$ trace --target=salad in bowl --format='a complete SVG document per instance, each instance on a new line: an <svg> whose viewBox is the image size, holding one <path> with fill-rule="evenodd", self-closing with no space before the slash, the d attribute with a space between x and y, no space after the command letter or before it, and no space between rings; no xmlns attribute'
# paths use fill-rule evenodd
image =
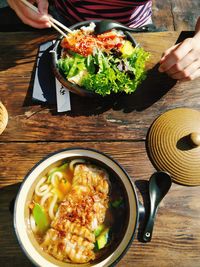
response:
<svg viewBox="0 0 200 267"><path fill-rule="evenodd" d="M87 95L97 95L104 96L123 92L129 94L134 92L138 86L146 77L145 64L149 57L149 53L137 44L130 33L113 29L102 34L95 34L95 28L98 22L87 22L78 24L72 27L72 32L67 34L67 37L62 38L56 42L53 57L53 67L55 75L62 84L71 91L83 96Z"/></svg>

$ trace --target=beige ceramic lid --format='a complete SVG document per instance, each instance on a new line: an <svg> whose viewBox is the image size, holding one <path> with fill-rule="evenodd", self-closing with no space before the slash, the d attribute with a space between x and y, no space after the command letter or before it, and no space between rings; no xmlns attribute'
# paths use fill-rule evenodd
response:
<svg viewBox="0 0 200 267"><path fill-rule="evenodd" d="M5 130L8 120L8 115L7 111L5 107L0 100L0 134Z"/></svg>
<svg viewBox="0 0 200 267"><path fill-rule="evenodd" d="M163 114L156 119L151 126L148 133L147 138L147 147L149 156L152 162L156 169L168 172L171 176L174 181L181 184L194 186L196 185L200 185L200 112L196 110L185 108L178 108L169 111Z"/></svg>

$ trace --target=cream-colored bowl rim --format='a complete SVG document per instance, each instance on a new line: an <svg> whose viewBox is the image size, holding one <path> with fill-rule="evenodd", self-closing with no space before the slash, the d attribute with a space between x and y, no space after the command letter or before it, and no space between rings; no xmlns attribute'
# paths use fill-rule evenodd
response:
<svg viewBox="0 0 200 267"><path fill-rule="evenodd" d="M2 134L6 127L8 122L8 113L5 107L1 101L0 102L0 134Z"/></svg>
<svg viewBox="0 0 200 267"><path fill-rule="evenodd" d="M104 260L98 263L92 264L91 262L88 266L94 266L96 267L109 266L117 262L121 258L128 248L131 243L133 239L134 235L138 222L138 201L135 189L128 175L122 167L115 161L110 157L98 151L90 149L80 148L71 148L56 152L48 156L33 167L33 168L27 175L23 183L20 188L15 202L14 215L14 226L17 237L20 244L22 248L28 257L36 266L47 267L57 267L58 265L48 261L40 254L32 244L29 238L27 230L27 225L24 216L24 212L26 204L27 195L34 181L42 171L55 162L63 160L67 158L76 157L88 157L103 163L113 170L113 164L114 166L114 172L120 177L123 182L127 195L129 203L130 212L130 216L125 234L122 240L116 250ZM61 266L87 266L82 264L69 264L61 264Z"/></svg>

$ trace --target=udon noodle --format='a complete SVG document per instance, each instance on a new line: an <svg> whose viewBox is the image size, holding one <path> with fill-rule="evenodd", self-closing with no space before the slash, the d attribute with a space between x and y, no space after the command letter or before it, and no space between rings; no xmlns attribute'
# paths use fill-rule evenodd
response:
<svg viewBox="0 0 200 267"><path fill-rule="evenodd" d="M96 251L108 245L109 241L108 235L113 223L113 216L110 210L110 190L111 192L109 174L105 169L85 161L84 159L74 159L50 170L45 176L41 177L35 187L34 193L29 207L30 211L30 226L38 242L43 250L57 259L65 262L84 263L96 259L97 255Z"/></svg>

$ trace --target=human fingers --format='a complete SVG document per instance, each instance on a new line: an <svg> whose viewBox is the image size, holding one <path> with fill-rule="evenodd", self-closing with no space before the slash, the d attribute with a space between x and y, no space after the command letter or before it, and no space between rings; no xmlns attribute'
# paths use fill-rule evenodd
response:
<svg viewBox="0 0 200 267"><path fill-rule="evenodd" d="M35 28L41 29L51 27L48 16L39 14L37 14L33 11L31 11L25 12L26 10L24 12L18 11L18 15L23 22L24 23Z"/></svg>
<svg viewBox="0 0 200 267"><path fill-rule="evenodd" d="M192 38L187 38L189 39L185 39L184 41L168 54L160 66L159 69L160 72L165 72L169 70L172 66L178 62L189 53L192 49Z"/></svg>
<svg viewBox="0 0 200 267"><path fill-rule="evenodd" d="M22 15L21 18L24 23L31 26L35 28L41 29L46 28L50 28L51 26L50 21L49 23L49 18L45 15L39 16L41 17L36 20L30 18Z"/></svg>
<svg viewBox="0 0 200 267"><path fill-rule="evenodd" d="M38 28L44 28L51 27L50 23L49 22L49 18L46 16L45 16L39 12L40 13L37 13L25 5L20 1L7 0L11 8L15 11L17 15L22 21L24 23L33 27Z"/></svg>
<svg viewBox="0 0 200 267"><path fill-rule="evenodd" d="M179 45L181 44L177 44L173 46L166 50L163 54L161 58L159 63L162 64L162 63L169 54L176 49L178 45Z"/></svg>
<svg viewBox="0 0 200 267"><path fill-rule="evenodd" d="M199 17L196 23L195 30L196 33L200 32L200 17Z"/></svg>
<svg viewBox="0 0 200 267"><path fill-rule="evenodd" d="M167 73L171 78L179 80L184 80L182 79L188 80L192 80L197 76L192 75L197 72L200 68L200 59L197 60L193 62L188 66L184 69L175 73L171 74L167 72Z"/></svg>
<svg viewBox="0 0 200 267"><path fill-rule="evenodd" d="M33 27L41 29L44 28L51 27L51 26L48 15L48 1L46 0L29 0L32 4L37 3L38 13L34 11L33 12L30 16L30 12L33 11L30 9L30 11L27 15L27 13L22 14L21 16L25 23Z"/></svg>
<svg viewBox="0 0 200 267"><path fill-rule="evenodd" d="M198 69L193 73L191 73L193 74L189 76L189 77L178 80L181 82L185 82L188 81L195 80L195 79L200 77L200 68Z"/></svg>
<svg viewBox="0 0 200 267"><path fill-rule="evenodd" d="M47 0L37 0L38 8L39 12L42 14L48 15L46 14L48 14L48 10L49 4Z"/></svg>
<svg viewBox="0 0 200 267"><path fill-rule="evenodd" d="M188 53L184 58L172 66L167 72L168 75L171 75L181 71L184 71L185 68L189 66L194 62L195 62L195 65L197 60L198 62L200 50L196 50L194 49Z"/></svg>

